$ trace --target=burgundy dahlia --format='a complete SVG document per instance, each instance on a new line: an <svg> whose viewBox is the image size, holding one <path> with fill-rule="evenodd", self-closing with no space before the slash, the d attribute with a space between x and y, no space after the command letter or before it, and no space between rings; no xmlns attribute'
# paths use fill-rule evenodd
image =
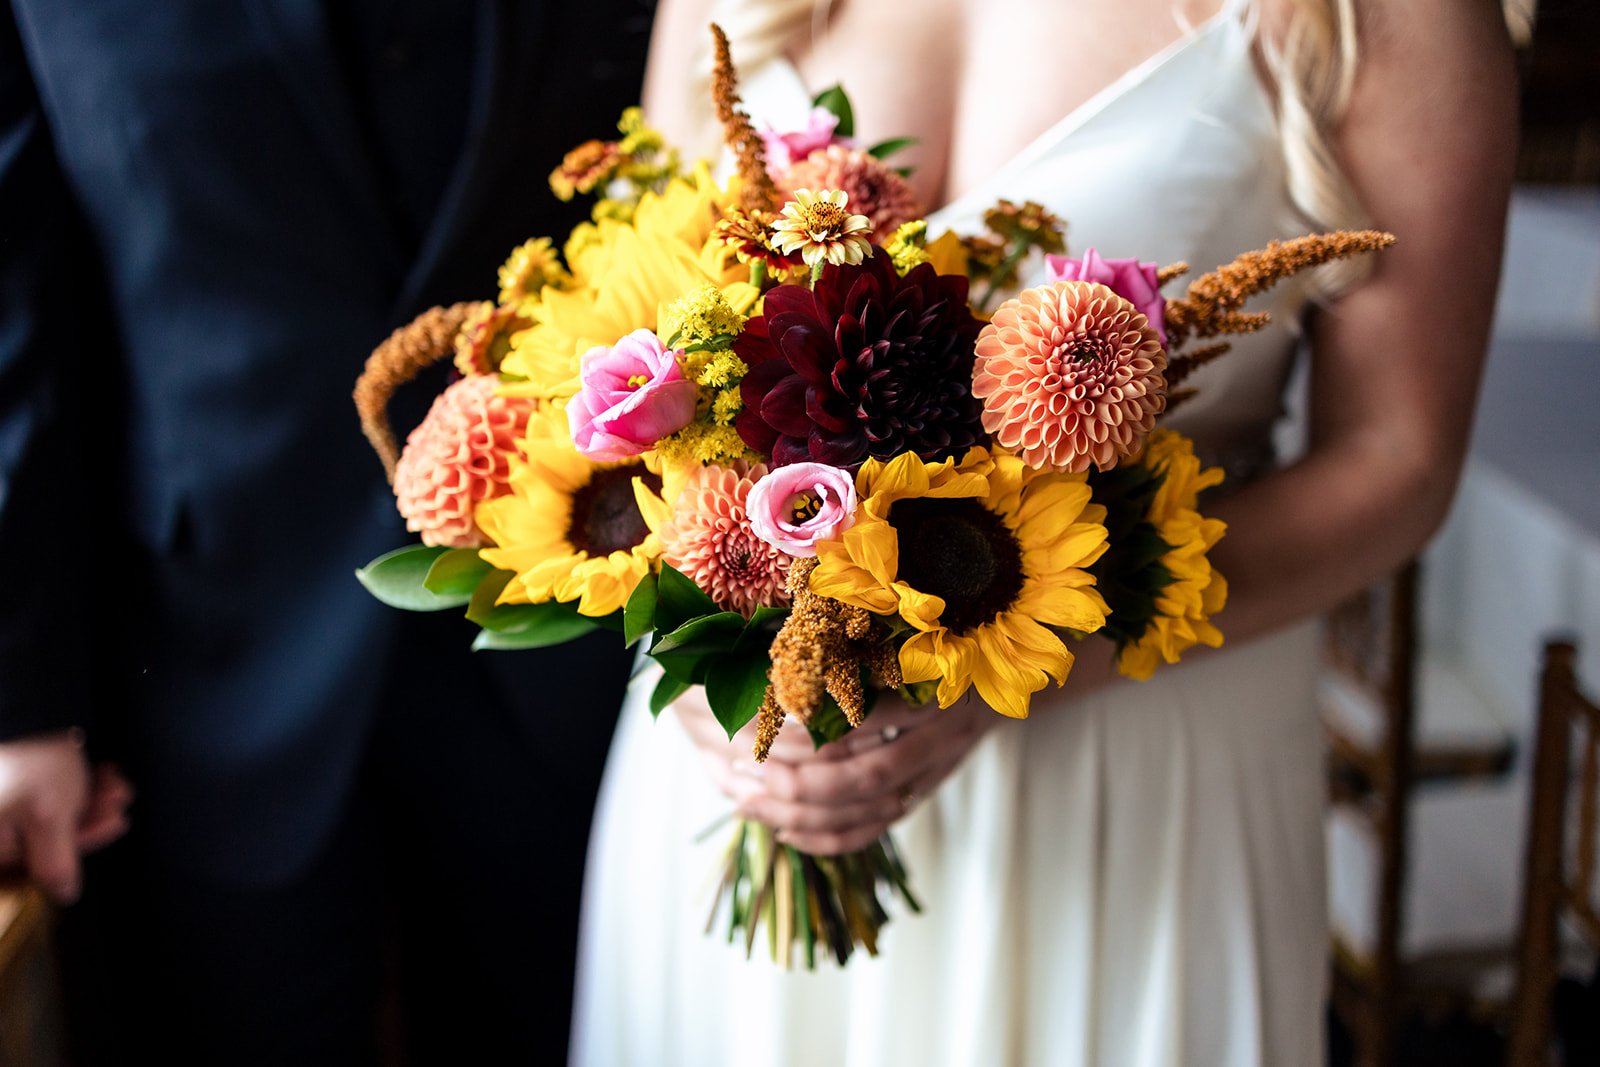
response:
<svg viewBox="0 0 1600 1067"><path fill-rule="evenodd" d="M877 253L857 265L828 265L813 289L783 284L765 294L764 315L751 319L735 343L735 351L750 368L740 387L744 408L736 427L750 448L770 456L774 467L810 460L852 470L870 457L886 460L906 451L928 460L959 453L985 440L980 405L971 391L975 343L983 324L968 310L966 277L939 274L927 263L900 277L886 254Z"/></svg>

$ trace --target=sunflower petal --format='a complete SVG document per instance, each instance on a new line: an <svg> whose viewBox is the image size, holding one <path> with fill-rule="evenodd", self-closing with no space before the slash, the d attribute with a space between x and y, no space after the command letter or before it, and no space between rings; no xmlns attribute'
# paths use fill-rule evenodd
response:
<svg viewBox="0 0 1600 1067"><path fill-rule="evenodd" d="M1074 663L1074 655L1057 635L1028 616L1015 612L1008 612L999 616L994 623L1018 648L1025 650L1027 664L1045 672L1058 686L1064 684Z"/></svg>
<svg viewBox="0 0 1600 1067"><path fill-rule="evenodd" d="M1015 610L1046 625L1067 627L1083 632L1094 632L1105 625L1105 613L1102 609L1103 601L1098 596L1088 597L1083 590L1067 587L1050 586L1040 582L1028 581L1015 604Z"/></svg>

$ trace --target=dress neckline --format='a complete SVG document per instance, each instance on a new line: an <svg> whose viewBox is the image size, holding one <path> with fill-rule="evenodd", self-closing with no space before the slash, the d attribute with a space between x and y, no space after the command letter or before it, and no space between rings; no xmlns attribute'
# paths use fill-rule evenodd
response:
<svg viewBox="0 0 1600 1067"><path fill-rule="evenodd" d="M1242 26L1236 3L1226 2L1218 12L1126 71L1063 116L991 172L988 176L937 209L937 213L942 213L990 190L1013 172L1024 167L1077 132L1111 108L1152 83L1157 74L1200 44L1227 28Z"/></svg>
<svg viewBox="0 0 1600 1067"><path fill-rule="evenodd" d="M1243 29L1244 21L1240 0L1226 0L1218 11L1170 43L1131 67L1052 124L983 179L930 214L939 214L981 195L1071 136L1113 107L1154 82L1159 73L1200 44L1228 28ZM809 102L811 95L797 67L787 56L780 53L770 63L783 71L781 77L792 83L793 91ZM1252 80L1259 88L1259 79L1252 70Z"/></svg>

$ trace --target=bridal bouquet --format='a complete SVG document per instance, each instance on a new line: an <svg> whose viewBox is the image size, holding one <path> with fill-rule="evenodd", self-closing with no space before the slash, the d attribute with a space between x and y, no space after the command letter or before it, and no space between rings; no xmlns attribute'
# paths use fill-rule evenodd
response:
<svg viewBox="0 0 1600 1067"><path fill-rule="evenodd" d="M973 692L1001 715L1026 717L1033 694L1067 680L1079 641L1109 638L1122 673L1142 679L1197 644L1217 646L1226 584L1207 559L1225 527L1202 513L1199 494L1221 480L1184 437L1157 423L1185 398L1184 377L1227 348L1214 337L1261 328L1266 316L1240 310L1247 299L1288 274L1392 241L1381 233L1315 235L1246 254L1167 300L1160 290L1186 268L1065 253L1062 223L1036 204L997 204L980 235L930 237L907 178L884 159L909 142L856 145L849 101L838 88L823 94L803 131L757 130L740 109L725 41L719 33L714 95L738 171L720 183L705 163L686 169L634 108L621 118L618 141L592 141L570 152L549 181L556 196L596 195L593 213L557 248L544 237L518 247L500 272L498 300L429 311L378 348L355 391L364 426L390 473L400 511L421 541L374 560L357 575L384 602L412 610L460 608L479 629L474 648L515 649L554 645L600 628L617 631L658 666L653 713L697 685L730 737L754 720L754 758L763 759L786 717L800 721L821 745L860 725L885 691L944 709ZM858 944L875 953L885 888L917 907L890 839L850 856L810 856L776 842L766 826L737 825L714 912L749 949L763 925L776 959L814 965L819 943L842 964ZM448 351L458 374L400 451L383 412L393 389ZM1044 256L1051 281L1010 295L1025 260Z"/></svg>

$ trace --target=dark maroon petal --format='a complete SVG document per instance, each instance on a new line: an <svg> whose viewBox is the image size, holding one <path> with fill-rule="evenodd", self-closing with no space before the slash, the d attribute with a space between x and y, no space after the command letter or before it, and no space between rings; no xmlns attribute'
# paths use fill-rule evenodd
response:
<svg viewBox="0 0 1600 1067"><path fill-rule="evenodd" d="M783 315L795 315L814 320L818 318L816 299L810 290L798 285L780 285L767 292L763 299L763 315L770 320Z"/></svg>
<svg viewBox="0 0 1600 1067"><path fill-rule="evenodd" d="M807 384L799 375L790 375L768 392L760 407L760 417L782 434L803 437L811 430L811 421L807 416Z"/></svg>
<svg viewBox="0 0 1600 1067"><path fill-rule="evenodd" d="M748 407L736 418L735 427L742 441L752 450L763 455L770 455L778 438L777 432L760 418L756 411Z"/></svg>
<svg viewBox="0 0 1600 1067"><path fill-rule="evenodd" d="M812 460L806 437L785 437L777 438L770 452L773 468Z"/></svg>
<svg viewBox="0 0 1600 1067"><path fill-rule="evenodd" d="M793 370L815 384L824 382L838 356L838 351L828 331L817 321L787 315L772 324L778 339L778 347Z"/></svg>
<svg viewBox="0 0 1600 1067"><path fill-rule="evenodd" d="M740 383L740 393L742 402L747 410L758 410L767 394L780 382L794 374L786 362L779 358L751 366Z"/></svg>
<svg viewBox="0 0 1600 1067"><path fill-rule="evenodd" d="M833 466L849 469L857 467L868 458L867 443L862 434L832 435L814 429L810 436L807 458Z"/></svg>
<svg viewBox="0 0 1600 1067"><path fill-rule="evenodd" d="M850 433L855 423L855 413L850 405L834 393L812 388L807 392L806 415L809 420L816 423L821 429L833 433Z"/></svg>

